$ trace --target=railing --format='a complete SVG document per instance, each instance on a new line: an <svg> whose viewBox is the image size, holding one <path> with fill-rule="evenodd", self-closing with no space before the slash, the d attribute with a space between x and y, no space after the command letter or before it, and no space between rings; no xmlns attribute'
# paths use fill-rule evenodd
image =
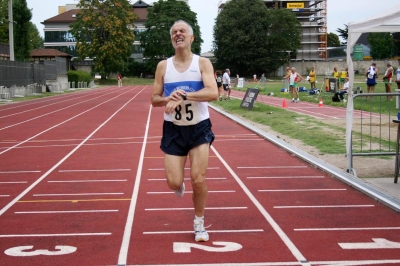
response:
<svg viewBox="0 0 400 266"><path fill-rule="evenodd" d="M387 101L386 97L393 97L397 102L397 106L399 106L400 92L397 93L367 93L357 94L353 96L353 100L354 106L359 105L353 113L353 122L348 161L348 172L358 176L353 165L353 157L360 156L392 156L396 155L396 137L397 127L391 120L396 119L398 111L392 101ZM358 149L354 149L355 145L357 145ZM357 125L354 124L356 120Z"/></svg>

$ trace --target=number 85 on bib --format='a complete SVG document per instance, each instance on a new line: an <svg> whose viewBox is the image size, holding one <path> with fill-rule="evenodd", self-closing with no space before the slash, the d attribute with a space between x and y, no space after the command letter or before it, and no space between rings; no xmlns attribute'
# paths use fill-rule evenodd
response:
<svg viewBox="0 0 400 266"><path fill-rule="evenodd" d="M199 115L197 102L189 101L184 101L182 104L175 108L175 110L173 114L172 115L172 121L175 125L184 126L194 125L198 123L199 121Z"/></svg>

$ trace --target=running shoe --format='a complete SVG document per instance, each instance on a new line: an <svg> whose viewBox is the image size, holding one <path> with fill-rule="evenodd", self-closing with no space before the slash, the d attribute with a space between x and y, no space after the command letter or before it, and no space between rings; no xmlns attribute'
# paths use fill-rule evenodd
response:
<svg viewBox="0 0 400 266"><path fill-rule="evenodd" d="M174 191L177 196L179 197L183 197L185 190L185 183L182 183L181 187L177 190Z"/></svg>
<svg viewBox="0 0 400 266"><path fill-rule="evenodd" d="M299 100L295 101L298 103L301 101Z"/></svg>
<svg viewBox="0 0 400 266"><path fill-rule="evenodd" d="M296 101L293 99L290 101L293 103Z"/></svg>
<svg viewBox="0 0 400 266"><path fill-rule="evenodd" d="M194 222L195 240L195 241L200 242L204 242L209 240L209 236L204 227L204 220L198 221L195 218Z"/></svg>

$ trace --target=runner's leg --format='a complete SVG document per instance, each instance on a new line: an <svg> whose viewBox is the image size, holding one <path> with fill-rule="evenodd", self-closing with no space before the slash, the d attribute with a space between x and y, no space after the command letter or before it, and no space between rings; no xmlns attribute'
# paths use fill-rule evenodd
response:
<svg viewBox="0 0 400 266"><path fill-rule="evenodd" d="M165 153L164 159L165 163L165 167L167 182L168 186L173 190L176 190L180 188L183 182L184 178L184 167L186 162L187 156L177 156L166 154Z"/></svg>
<svg viewBox="0 0 400 266"><path fill-rule="evenodd" d="M204 209L205 209L208 191L205 178L208 165L209 153L209 143L205 143L196 147L192 149L189 153L191 164L191 179L193 190L193 195L192 197L194 205L195 210L195 214L198 218L204 216Z"/></svg>

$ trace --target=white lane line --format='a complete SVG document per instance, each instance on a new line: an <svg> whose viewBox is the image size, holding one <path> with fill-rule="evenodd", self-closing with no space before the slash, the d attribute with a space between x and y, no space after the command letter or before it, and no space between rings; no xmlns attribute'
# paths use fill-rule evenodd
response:
<svg viewBox="0 0 400 266"><path fill-rule="evenodd" d="M262 176L258 177L247 177L247 179L288 179L305 178L324 178L324 176L270 176L272 177L265 176Z"/></svg>
<svg viewBox="0 0 400 266"><path fill-rule="evenodd" d="M57 168L73 154L89 139L107 123L121 110L140 94L147 86L146 86L120 108L116 111L104 122L99 126L81 142L81 143L65 156L57 163L50 169L21 193L9 203L4 207L0 210L0 216L1 216L10 208L29 192L38 184ZM103 102L102 104L111 100L115 98L120 96L120 95ZM49 129L48 129L36 135L37 136L45 132L51 130ZM89 110L96 108L94 107L86 111L81 113L82 114L88 111ZM71 118L61 123L57 125L59 125L71 119L73 118ZM96 106L100 106L101 104L100 104ZM80 114L76 116L76 117L80 115ZM35 137L30 138L31 139ZM52 127L53 128L56 126Z"/></svg>
<svg viewBox="0 0 400 266"><path fill-rule="evenodd" d="M400 227L362 227L358 228L299 228L293 230L295 231L361 231L380 230L400 230Z"/></svg>
<svg viewBox="0 0 400 266"><path fill-rule="evenodd" d="M300 251L276 222L261 204L256 198L250 191L239 177L222 157L217 151L213 145L211 148L214 153L220 160L225 167L243 190L244 192L249 198L264 217L288 248L296 259L303 265L310 265Z"/></svg>
<svg viewBox="0 0 400 266"><path fill-rule="evenodd" d="M129 180L125 179L117 179L113 180L69 180L51 181L46 181L49 183L74 183L95 182L126 182Z"/></svg>
<svg viewBox="0 0 400 266"><path fill-rule="evenodd" d="M136 207L139 191L140 183L142 175L145 152L147 143L151 117L152 110L152 106L150 104L147 120L143 142L138 163L137 171L132 195L126 222L124 230L123 237L121 244L120 251L118 257L118 261L117 265L127 265L127 259L132 230L135 214Z"/></svg>
<svg viewBox="0 0 400 266"><path fill-rule="evenodd" d="M272 208L281 209L287 209L304 208L360 208L371 207L375 207L375 205L322 205L318 206L275 206Z"/></svg>
<svg viewBox="0 0 400 266"><path fill-rule="evenodd" d="M91 169L85 170L81 169L83 170L59 170L60 173L77 172L118 172L127 171L131 171L131 169L95 169L89 170Z"/></svg>
<svg viewBox="0 0 400 266"><path fill-rule="evenodd" d="M0 197L9 197L11 195L0 195Z"/></svg>
<svg viewBox="0 0 400 266"><path fill-rule="evenodd" d="M120 94L101 103L68 119L45 130L23 141L18 143L13 146L6 149L0 152L0 155L14 148L18 147L27 142L55 128L72 120L96 108L104 104L129 92L130 92L130 90L128 91ZM0 131L5 129L11 127L34 120L43 116L39 116L13 125L2 128L0 128ZM88 139L84 139L79 145L79 147L86 142L87 142ZM101 96L87 100L88 101L104 96L102 94ZM62 110L67 108L61 109L57 110L57 112ZM51 114L51 111L50 113L46 113L45 115ZM79 104L85 102L84 100L83 102L77 103ZM73 106L75 105L72 105L68 107L68 108ZM142 90L138 93L140 93L144 90Z"/></svg>
<svg viewBox="0 0 400 266"><path fill-rule="evenodd" d="M219 191L212 191L208 190L208 193L234 193L237 191L233 190ZM147 192L147 194L175 194L175 192L173 191L167 191L163 192ZM185 193L189 193L187 194L193 193L193 191L185 191Z"/></svg>
<svg viewBox="0 0 400 266"><path fill-rule="evenodd" d="M39 173L42 171L0 171L0 174L13 174L28 173Z"/></svg>
<svg viewBox="0 0 400 266"><path fill-rule="evenodd" d="M287 168L292 169L301 169L308 168L308 166L260 166L258 167L236 167L239 169L289 169Z"/></svg>
<svg viewBox="0 0 400 266"><path fill-rule="evenodd" d="M399 266L400 260L359 260L357 261L323 261L309 262L313 265L328 266L356 266L375 265L398 264Z"/></svg>
<svg viewBox="0 0 400 266"><path fill-rule="evenodd" d="M107 233L77 233L59 234L24 234L6 235L0 235L0 238L10 238L29 237L67 237L86 236L107 236L113 234L111 233L105 232Z"/></svg>
<svg viewBox="0 0 400 266"><path fill-rule="evenodd" d="M93 98L91 98L87 100L80 102L74 104L57 110L50 112L46 112L45 114L20 122L1 128L0 127L0 131L22 124L32 121L51 114L54 113L59 112L61 111L72 107L83 103L89 101L102 97L109 94L112 94L112 92ZM56 127L76 117L73 117L61 123L54 126L55 127ZM92 108L91 108L86 111L82 113L77 115L78 116L92 109ZM128 92L125 92L116 97L112 98L113 99L120 96L121 95L122 95ZM51 128L47 129L45 132L53 128L52 126ZM35 136L37 136L43 133L43 132L42 132ZM104 101L103 103L99 105L101 105L105 103ZM95 108L98 106L94 106L96 107L92 107ZM29 140L32 139L31 137ZM111 99L109 100L108 101L112 100ZM27 141L22 142L23 143Z"/></svg>
<svg viewBox="0 0 400 266"><path fill-rule="evenodd" d="M257 190L260 192L310 192L327 191L345 191L348 189L285 189L281 190Z"/></svg>
<svg viewBox="0 0 400 266"><path fill-rule="evenodd" d="M35 197L39 197L56 196L84 196L101 195L122 195L125 193L78 193L74 194L36 194L32 195Z"/></svg>
<svg viewBox="0 0 400 266"><path fill-rule="evenodd" d="M233 230L211 230L207 229L207 232L212 233L249 233L260 232L264 232L264 230L262 229L251 229ZM144 232L142 233L146 235L161 234L193 234L193 231L155 231L151 232L151 231L149 232Z"/></svg>
<svg viewBox="0 0 400 266"><path fill-rule="evenodd" d="M47 105L42 105L38 107L31 109L26 110L18 112L3 116L0 116L0 119L16 115L28 112L35 110L41 109L46 107L61 103L70 101L75 100L88 96L89 95L85 95L71 99L69 99L52 103Z"/></svg>
<svg viewBox="0 0 400 266"><path fill-rule="evenodd" d="M228 178L224 177L214 178L210 178L206 177L206 179L207 181L212 180L225 180ZM166 178L151 178L149 179L147 180L149 181L166 181ZM190 178L184 178L184 180L188 180L188 181L192 179Z"/></svg>
<svg viewBox="0 0 400 266"><path fill-rule="evenodd" d="M246 139L240 138L241 139L237 138L233 138L229 139L216 139L216 141L220 142L235 141L235 142L238 141L253 141L251 142L258 141L264 141L264 139L256 139L250 138Z"/></svg>
<svg viewBox="0 0 400 266"><path fill-rule="evenodd" d="M79 138L77 139L59 139L37 140L32 140L27 143L40 143L59 142L66 142L81 141L84 139ZM101 140L124 140L139 139L143 139L143 137L122 137L120 138L92 138L89 140L87 141L92 142L93 142ZM0 141L0 143L5 144L15 143L19 141ZM140 143L142 143L141 141Z"/></svg>
<svg viewBox="0 0 400 266"><path fill-rule="evenodd" d="M11 181L7 182L0 182L0 184L25 184L29 182L27 181Z"/></svg>
<svg viewBox="0 0 400 266"><path fill-rule="evenodd" d="M16 214L55 214L72 213L103 213L114 212L118 212L118 210L75 210L73 211L35 211L17 212L13 212Z"/></svg>
<svg viewBox="0 0 400 266"><path fill-rule="evenodd" d="M144 210L146 211L179 211L194 210L193 206L188 208L148 208ZM247 207L206 207L205 210L238 210L247 209Z"/></svg>
<svg viewBox="0 0 400 266"><path fill-rule="evenodd" d="M74 143L72 144L63 144L45 145L36 145L22 146L16 147L13 149L20 149L39 148L43 148L62 147L69 147L78 145ZM140 144L143 142L112 142L108 143L90 143L82 145L84 146L92 146L111 145L121 145L136 144ZM6 147L0 147L0 149L6 149L10 147L8 146ZM155 141L155 143L159 143L159 141Z"/></svg>
<svg viewBox="0 0 400 266"><path fill-rule="evenodd" d="M165 171L165 168L150 168L146 170L153 171ZM208 167L207 170L217 170L220 168L218 167ZM186 170L190 170L192 168L183 168Z"/></svg>

